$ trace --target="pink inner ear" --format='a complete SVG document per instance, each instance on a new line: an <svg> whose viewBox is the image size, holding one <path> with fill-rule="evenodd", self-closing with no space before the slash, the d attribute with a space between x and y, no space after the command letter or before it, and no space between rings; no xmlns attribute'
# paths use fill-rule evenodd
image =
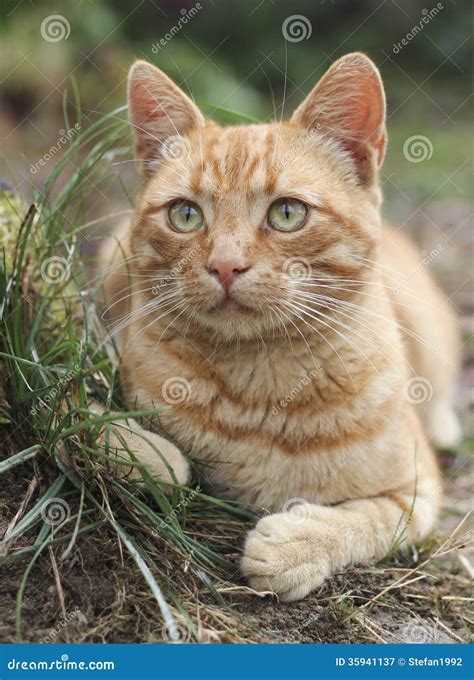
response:
<svg viewBox="0 0 474 680"><path fill-rule="evenodd" d="M157 69L148 65L148 74L139 73L130 80L129 98L132 115L132 122L137 124L140 120L144 124L148 123L157 124L159 129L168 127L176 133L184 133L188 130L203 123L202 115L194 104L174 83ZM134 120L136 116L138 120Z"/></svg>
<svg viewBox="0 0 474 680"><path fill-rule="evenodd" d="M137 107L141 114L144 122L152 121L158 118L165 116L165 112L164 111L157 100L153 98L149 97L143 97L138 101L138 105Z"/></svg>
<svg viewBox="0 0 474 680"><path fill-rule="evenodd" d="M352 96L352 103L357 102L358 106L353 115L349 108L340 113L341 141L345 147L356 153L360 147L373 150L377 166L381 165L384 156L387 138L384 121L385 115L384 102L371 86L366 92L362 89L357 97Z"/></svg>
<svg viewBox="0 0 474 680"><path fill-rule="evenodd" d="M146 85L138 84L130 91L130 104L132 123L140 127L144 127L148 124L155 122L161 118L166 117L166 113L161 104L157 96L155 96L148 91ZM150 128L150 133L153 132Z"/></svg>
<svg viewBox="0 0 474 680"><path fill-rule="evenodd" d="M342 58L333 64L325 75L295 112L291 120L305 127L317 129L337 139L353 156L357 162L367 161L371 155L378 167L382 162L386 144L385 117L385 98L380 76L374 64L363 54L355 53Z"/></svg>
<svg viewBox="0 0 474 680"><path fill-rule="evenodd" d="M385 153L387 141L387 134L385 128L384 128L383 132L378 142L373 146L376 150L377 156L376 154L377 166L379 167L381 166Z"/></svg>
<svg viewBox="0 0 474 680"><path fill-rule="evenodd" d="M129 96L130 118L134 132L136 144L136 154L141 163L142 171L145 175L151 173L160 159L160 152L162 145L169 137L186 134L192 129L204 124L204 119L198 108L194 104L165 74L147 62L139 61L132 67L129 77Z"/></svg>

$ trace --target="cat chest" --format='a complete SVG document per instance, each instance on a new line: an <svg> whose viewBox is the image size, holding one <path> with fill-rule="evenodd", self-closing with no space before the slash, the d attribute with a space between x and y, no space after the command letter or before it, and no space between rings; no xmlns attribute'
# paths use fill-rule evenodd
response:
<svg viewBox="0 0 474 680"><path fill-rule="evenodd" d="M156 427L193 458L199 469L205 486L213 493L223 498L236 499L275 509L288 498L300 497L327 502L336 502L341 491L333 483L334 453L350 446L355 435L360 438L360 425L353 425L357 406L354 402L347 404L341 399L328 400L331 393L328 388L325 402L320 396L321 385L306 377L280 384L273 378L264 385L247 380L247 390L236 390L236 385L187 369L182 365L163 363L159 371L155 365L146 371L135 371L134 384L130 392L140 408L159 407Z"/></svg>
<svg viewBox="0 0 474 680"><path fill-rule="evenodd" d="M329 389L322 387L322 375L309 367L268 366L256 361L222 367L190 355L176 357L162 354L152 362L141 361L129 375L132 386L129 397L138 397L140 405L145 408L158 407L160 411L158 418L161 429L194 454L214 458L222 449L231 450L234 455L247 443L251 442L261 450L275 450L288 455L303 454L312 450L316 444L316 435L321 446L327 442L331 427L329 411L336 406L341 416L341 394L335 400ZM323 388L326 396L321 399Z"/></svg>
<svg viewBox="0 0 474 680"><path fill-rule="evenodd" d="M365 466L366 446L360 444L356 447L333 427L326 428L317 415L306 422L293 413L273 422L267 412L264 418L259 412L233 411L229 406L217 403L206 411L189 402L184 409L176 404L160 414L160 428L192 457L199 470L202 486L217 497L242 501L275 511L280 509L288 498L302 498L322 503L335 503L354 494L353 483ZM354 448L359 453L354 456Z"/></svg>

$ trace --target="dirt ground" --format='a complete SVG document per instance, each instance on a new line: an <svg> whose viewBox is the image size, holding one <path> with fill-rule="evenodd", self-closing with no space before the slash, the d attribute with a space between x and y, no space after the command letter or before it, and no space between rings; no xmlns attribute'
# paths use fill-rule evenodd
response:
<svg viewBox="0 0 474 680"><path fill-rule="evenodd" d="M471 472L466 465L445 483L451 490L447 495L440 529L430 542L409 554L392 556L385 563L369 568L353 568L335 576L318 592L298 603L280 604L270 596L258 597L245 586L236 570L234 586L215 584L222 601L218 604L201 579L181 562L167 556L181 576L177 585L181 597L200 622L198 630L190 630L183 618L178 627L182 642L352 643L361 642L423 642L442 643L467 642L474 625L474 609L472 605L472 585L466 565L469 551L462 547L469 536L466 524L461 529L457 538L447 542L440 557L429 560L457 524L470 503L469 487ZM138 642L161 643L170 641L169 631L164 628L156 604L134 563L122 555L116 537L112 531L104 527L91 537L80 538L74 550L65 561L60 562L60 550L54 550L40 559L29 575L22 612L22 640L29 642L104 642L115 643ZM25 563L4 568L0 584L0 641L15 642L15 603L20 579L25 568ZM3 485L2 502L11 497L12 485ZM242 545L245 531L241 529L239 538ZM237 549L234 557L237 570L238 556Z"/></svg>

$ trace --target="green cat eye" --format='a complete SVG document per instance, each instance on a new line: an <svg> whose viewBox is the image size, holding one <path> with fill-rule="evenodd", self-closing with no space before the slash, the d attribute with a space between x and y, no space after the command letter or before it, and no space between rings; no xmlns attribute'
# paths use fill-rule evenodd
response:
<svg viewBox="0 0 474 680"><path fill-rule="evenodd" d="M203 212L198 205L190 201L179 200L171 205L168 212L169 220L176 231L183 232L189 232L194 231L202 227L204 220Z"/></svg>
<svg viewBox="0 0 474 680"><path fill-rule="evenodd" d="M306 205L301 200L286 198L282 198L273 203L270 208L268 214L268 221L271 227L279 231L289 232L294 231L302 226L306 218L308 210Z"/></svg>

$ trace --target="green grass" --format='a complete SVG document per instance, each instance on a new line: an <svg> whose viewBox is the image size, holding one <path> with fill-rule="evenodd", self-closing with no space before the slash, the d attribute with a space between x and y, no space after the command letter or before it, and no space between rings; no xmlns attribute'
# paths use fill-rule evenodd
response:
<svg viewBox="0 0 474 680"><path fill-rule="evenodd" d="M435 201L448 199L473 200L473 190L470 166L470 151L472 143L472 126L466 121L461 121L455 126L447 122L443 126L428 120L420 122L420 118L406 118L399 120L388 121L388 129L389 139L386 157L382 171L383 186L385 201L388 205L400 203L405 204L405 210L413 210L420 204L424 205L427 200ZM411 137L420 137L425 138L418 147L411 147L415 162L408 160L404 153L404 145ZM410 158L409 144L407 152Z"/></svg>
<svg viewBox="0 0 474 680"><path fill-rule="evenodd" d="M130 156L127 125L121 109L97 121L70 142L63 156L57 161L41 191L36 192L29 207L7 190L0 197L4 236L0 262L0 372L2 388L0 406L2 453L0 464L0 483L12 473L35 483L35 492L23 508L18 500L8 508L13 518L0 545L0 565L19 564L16 616L17 640L21 640L24 596L33 567L52 546L60 563L68 557L80 538L100 532L106 524L117 534L122 551L128 551L157 603L164 623L172 632L176 627L175 612L180 612L193 636L197 627L181 601L176 572L185 561L222 606L215 583L226 583L237 567L230 556L236 549L233 534L254 517L251 510L210 497L199 490L175 485L167 493L137 462L133 463L141 472L141 482L132 482L126 478L124 463L96 445L97 433L110 422L109 409L120 412L125 429L127 417L147 414L123 410L116 358L109 342L106 347L97 299L101 281L89 282L81 256L82 238L93 225L93 196L110 182L112 159ZM93 398L108 409L101 417L88 409ZM224 521L228 527L228 539L214 535L213 527ZM48 258L61 258L47 268Z"/></svg>

